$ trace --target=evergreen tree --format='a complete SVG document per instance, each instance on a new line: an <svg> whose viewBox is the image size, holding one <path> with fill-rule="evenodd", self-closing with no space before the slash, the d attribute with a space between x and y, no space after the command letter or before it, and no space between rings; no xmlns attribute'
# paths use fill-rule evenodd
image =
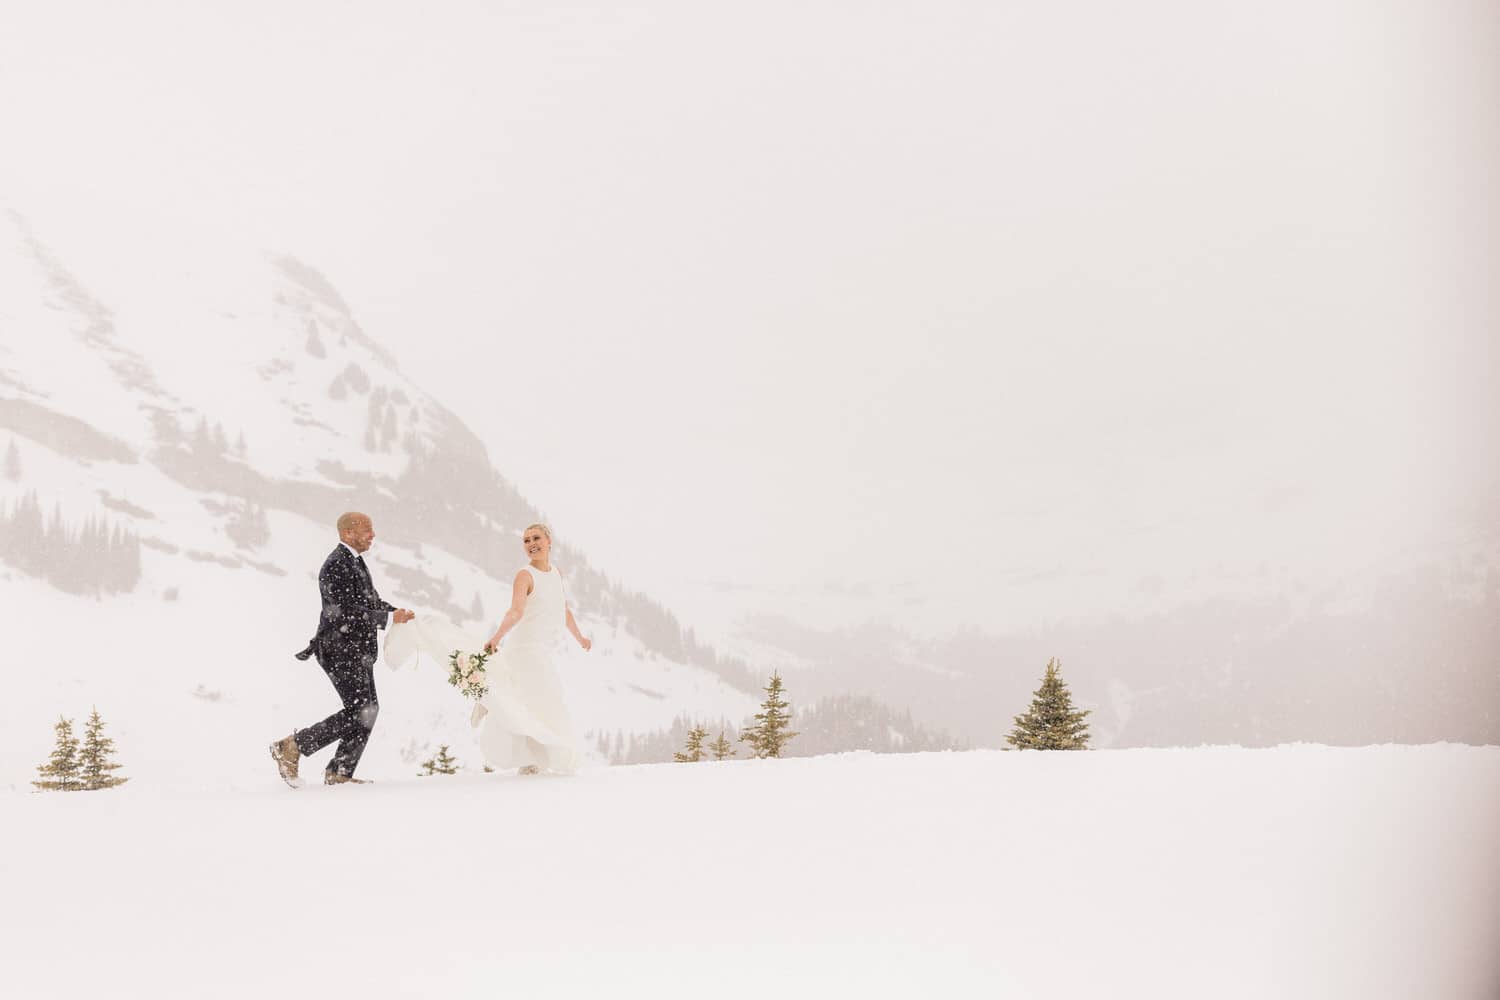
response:
<svg viewBox="0 0 1500 1000"><path fill-rule="evenodd" d="M319 335L317 325L312 319L307 322L308 336L305 347L309 354L318 358L325 358L327 353Z"/></svg>
<svg viewBox="0 0 1500 1000"><path fill-rule="evenodd" d="M11 438L4 460L4 475L7 480L13 481L19 481L21 477L21 467L19 453L14 438Z"/></svg>
<svg viewBox="0 0 1500 1000"><path fill-rule="evenodd" d="M707 736L707 731L701 726L694 726L688 733L684 751L673 754L675 762L699 762L703 759L704 741Z"/></svg>
<svg viewBox="0 0 1500 1000"><path fill-rule="evenodd" d="M1015 717L1015 727L1007 737L1007 742L1018 749L1066 750L1087 749L1088 729L1084 719L1090 714L1089 710L1074 710L1070 691L1060 675L1060 662L1054 658L1049 660L1041 687L1035 691L1032 703L1026 713Z"/></svg>
<svg viewBox="0 0 1500 1000"><path fill-rule="evenodd" d="M736 751L726 737L725 732L721 730L717 739L709 745L709 749L715 761L721 761L736 756Z"/></svg>
<svg viewBox="0 0 1500 1000"><path fill-rule="evenodd" d="M364 435L365 448L372 451L386 450L386 444L380 436L380 419L383 406L380 393L371 394L368 402L366 424Z"/></svg>
<svg viewBox="0 0 1500 1000"><path fill-rule="evenodd" d="M783 747L798 733L788 730L791 720L790 704L782 698L783 693L782 682L778 672L774 672L766 689L767 697L762 704L762 711L754 716L754 721L742 730L739 741L749 743L755 758L780 758Z"/></svg>
<svg viewBox="0 0 1500 1000"><path fill-rule="evenodd" d="M141 548L139 537L134 532L122 533L122 544L117 557L119 580L115 588L124 591L132 590L140 580L141 570L140 552Z"/></svg>
<svg viewBox="0 0 1500 1000"><path fill-rule="evenodd" d="M424 773L418 776L430 776L436 774L452 775L458 772L458 761L449 754L449 748L447 744L441 744L438 753L428 760L421 763Z"/></svg>
<svg viewBox="0 0 1500 1000"><path fill-rule="evenodd" d="M481 621L485 618L483 605L480 593L476 589L469 611L469 616L472 620Z"/></svg>
<svg viewBox="0 0 1500 1000"><path fill-rule="evenodd" d="M258 504L243 499L232 510L224 529L227 536L239 546L249 548L264 546L270 539L269 522L264 508Z"/></svg>
<svg viewBox="0 0 1500 1000"><path fill-rule="evenodd" d="M55 727L56 743L47 763L37 767L40 779L31 783L40 790L60 790L64 791L79 790L82 786L80 781L78 755L79 743L73 733L71 720L60 717Z"/></svg>
<svg viewBox="0 0 1500 1000"><path fill-rule="evenodd" d="M45 565L54 566L64 561L62 557L70 542L70 531L63 519L60 503L54 503L54 509L51 517L48 521L43 538L43 551L45 555Z"/></svg>
<svg viewBox="0 0 1500 1000"><path fill-rule="evenodd" d="M21 498L14 508L0 509L0 559L26 572L40 577L70 593L97 595L132 590L140 578L140 546L138 537L108 523L104 518L90 516L76 529L64 519L60 507L56 507L50 520L44 517L35 493L31 492Z"/></svg>
<svg viewBox="0 0 1500 1000"><path fill-rule="evenodd" d="M86 726L82 749L79 755L79 769L83 790L95 790L114 787L127 782L128 778L113 776L110 772L120 769L121 765L112 761L111 757L114 752L114 740L103 735L105 725L95 707Z"/></svg>
<svg viewBox="0 0 1500 1000"><path fill-rule="evenodd" d="M205 415L201 416L192 438L192 451L201 456L206 456L212 454L214 450L212 435Z"/></svg>
<svg viewBox="0 0 1500 1000"><path fill-rule="evenodd" d="M19 500L14 510L7 517L3 548L0 552L11 563L26 572L41 575L47 566L45 547L46 542L44 520L36 493L31 491Z"/></svg>
<svg viewBox="0 0 1500 1000"><path fill-rule="evenodd" d="M385 405L380 434L381 446L382 450L389 450L391 443L399 437L399 430L394 406Z"/></svg>

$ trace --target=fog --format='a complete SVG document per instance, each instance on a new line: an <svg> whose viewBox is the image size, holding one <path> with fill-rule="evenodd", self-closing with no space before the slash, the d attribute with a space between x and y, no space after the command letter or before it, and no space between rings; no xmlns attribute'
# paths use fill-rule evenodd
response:
<svg viewBox="0 0 1500 1000"><path fill-rule="evenodd" d="M1062 4L776 2L741 8L652 0L634 5L402 4L111 5L61 3L6 12L0 36L0 200L37 221L131 232L148 248L169 217L311 261L340 288L367 331L484 439L497 466L596 564L694 612L730 593L749 609L833 625L878 619L939 632L966 624L1015 629L1045 619L1131 613L1241 586L1367 580L1467 544L1472 524L1494 528L1499 137L1497 15L1488 3Z"/></svg>

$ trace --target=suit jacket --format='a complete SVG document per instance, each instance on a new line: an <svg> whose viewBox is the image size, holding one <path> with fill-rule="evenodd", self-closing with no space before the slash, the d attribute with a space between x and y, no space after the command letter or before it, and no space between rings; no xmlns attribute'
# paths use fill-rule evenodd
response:
<svg viewBox="0 0 1500 1000"><path fill-rule="evenodd" d="M377 630L386 628L387 616L396 608L379 597L368 572L350 549L340 543L325 560L318 576L322 607L315 635L304 650L295 655L304 660L316 654L320 661L368 658L372 663L378 653Z"/></svg>

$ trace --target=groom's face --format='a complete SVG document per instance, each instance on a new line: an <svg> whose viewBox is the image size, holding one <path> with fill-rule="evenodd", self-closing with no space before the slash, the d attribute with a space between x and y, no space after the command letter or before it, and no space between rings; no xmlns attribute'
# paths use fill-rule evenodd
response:
<svg viewBox="0 0 1500 1000"><path fill-rule="evenodd" d="M362 553L368 550L375 536L372 524L368 519L354 522L342 535L342 540L358 553Z"/></svg>

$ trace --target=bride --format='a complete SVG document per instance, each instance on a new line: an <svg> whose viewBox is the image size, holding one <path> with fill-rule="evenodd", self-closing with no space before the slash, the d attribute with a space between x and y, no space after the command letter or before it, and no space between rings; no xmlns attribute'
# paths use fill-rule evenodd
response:
<svg viewBox="0 0 1500 1000"><path fill-rule="evenodd" d="M550 562L552 539L547 526L532 523L523 534L523 546L530 562L515 574L510 607L484 649L497 653L488 669L489 691L477 704L470 722L481 727L479 742L485 760L492 768L518 767L521 774L534 774L544 770L569 774L577 769L581 751L552 661L553 649L563 626L586 652L591 649L592 641L581 633L568 604L561 574Z"/></svg>
<svg viewBox="0 0 1500 1000"><path fill-rule="evenodd" d="M479 745L486 764L493 769L516 768L523 774L576 772L583 754L553 663L555 646L565 628L586 652L591 649L592 641L581 633L568 604L561 574L550 560L552 540L547 526L533 523L523 531L523 546L530 562L515 574L510 607L485 649L493 654L486 668L487 694L474 705L470 724L480 728ZM425 654L439 664L446 663L450 651L474 649L474 638L444 619L419 615L415 620L389 628L385 646L386 663L393 668L418 661L418 654Z"/></svg>

